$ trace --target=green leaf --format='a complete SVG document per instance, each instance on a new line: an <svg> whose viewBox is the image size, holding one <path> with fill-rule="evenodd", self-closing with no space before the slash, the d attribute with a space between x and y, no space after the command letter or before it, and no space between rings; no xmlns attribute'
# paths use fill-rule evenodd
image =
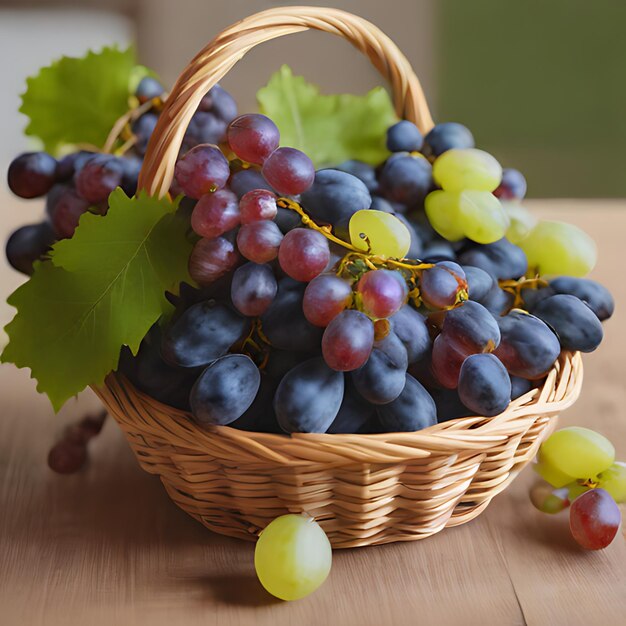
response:
<svg viewBox="0 0 626 626"><path fill-rule="evenodd" d="M317 167L336 165L348 159L356 159L377 165L389 155L385 145L386 129L397 120L388 92L381 87L374 88L363 96L345 94L339 95L320 95L318 87L306 81L303 77L294 76L290 68L285 65L270 78L268 85L256 92L261 112L276 122L281 134L281 145L297 148L305 152L313 161Z"/></svg>
<svg viewBox="0 0 626 626"><path fill-rule="evenodd" d="M148 329L170 308L163 292L176 289L180 281L189 280L187 265L192 244L186 240L187 223L175 213L178 202L152 198L143 193L137 198L129 198L118 188L109 197L110 210L105 217L85 213L72 239L59 241L52 249L52 260L39 263L32 277L9 297L8 301L18 312L6 328L10 341L2 354L1 361L14 363L19 367L28 367L38 382L37 390L47 393L56 411L69 398L88 385L100 385L108 373L117 367L121 346L128 345L135 354Z"/></svg>
<svg viewBox="0 0 626 626"><path fill-rule="evenodd" d="M99 53L89 52L82 58L64 57L41 69L37 75L27 79L27 89L23 95L20 111L30 119L24 133L40 138L45 148L54 155L62 145L84 143L102 147L114 122L129 109L128 100L133 84L138 84L140 74L146 75L146 68L136 68L133 48L122 51L113 47L105 47Z"/></svg>

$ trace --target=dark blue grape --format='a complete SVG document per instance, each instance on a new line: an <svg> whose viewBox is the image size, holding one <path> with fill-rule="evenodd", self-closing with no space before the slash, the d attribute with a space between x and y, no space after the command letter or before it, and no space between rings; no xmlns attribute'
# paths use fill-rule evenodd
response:
<svg viewBox="0 0 626 626"><path fill-rule="evenodd" d="M481 302L493 316L498 317L507 313L512 308L514 301L514 295L503 290L495 283L490 291L482 298Z"/></svg>
<svg viewBox="0 0 626 626"><path fill-rule="evenodd" d="M8 262L14 269L24 274L29 275L33 274L33 266L34 262L42 258L50 248L55 240L55 233L47 222L23 226L14 231L7 240L5 251Z"/></svg>
<svg viewBox="0 0 626 626"><path fill-rule="evenodd" d="M461 401L456 389L435 389L430 392L435 402L437 410L437 421L440 423L451 420L470 416L472 413Z"/></svg>
<svg viewBox="0 0 626 626"><path fill-rule="evenodd" d="M316 172L314 181L310 188L301 195L301 203L311 217L318 222L332 224L347 220L357 211L370 208L371 202L371 196L365 184L357 177L342 171L331 169L324 169Z"/></svg>
<svg viewBox="0 0 626 626"><path fill-rule="evenodd" d="M450 149L460 149L473 148L475 144L473 136L469 129L459 123L451 122L436 124L427 134L424 139L423 151L426 156L432 156L436 157Z"/></svg>
<svg viewBox="0 0 626 626"><path fill-rule="evenodd" d="M141 104L153 99L161 96L164 94L165 90L159 81L153 77L149 76L146 76L141 79L135 91L135 95Z"/></svg>
<svg viewBox="0 0 626 626"><path fill-rule="evenodd" d="M69 154L61 158L57 163L55 176L57 181L61 182L71 179L77 171L81 169L85 162L95 154L93 152L85 151L77 151Z"/></svg>
<svg viewBox="0 0 626 626"><path fill-rule="evenodd" d="M410 234L410 246L406 256L412 259L417 259L421 258L422 250L422 242L413 225L403 214L394 212L395 217L405 225Z"/></svg>
<svg viewBox="0 0 626 626"><path fill-rule="evenodd" d="M161 329L156 325L151 329L142 342L137 355L133 356L128 348L122 349L117 371L124 375L141 391L158 401L170 406L185 410L189 410L189 395L192 387L200 372L196 369L181 368L167 363L162 359L160 351L161 339Z"/></svg>
<svg viewBox="0 0 626 626"><path fill-rule="evenodd" d="M279 281L277 294L269 308L261 318L263 331L273 347L278 349L305 352L312 352L319 351L323 329L315 327L306 320L302 307L302 302L306 284L288 278L284 278Z"/></svg>
<svg viewBox="0 0 626 626"><path fill-rule="evenodd" d="M213 301L205 301L190 307L171 324L164 335L161 349L163 357L170 363L184 367L195 367L207 364L226 353L229 348L241 337L248 324L244 317L225 305L217 304Z"/></svg>
<svg viewBox="0 0 626 626"><path fill-rule="evenodd" d="M129 196L135 195L137 188L138 178L143 162L140 158L131 156L126 156L119 159L122 166L123 172L122 180L120 185L124 192Z"/></svg>
<svg viewBox="0 0 626 626"><path fill-rule="evenodd" d="M257 189L265 189L274 192L274 189L266 181L260 171L252 168L247 169L243 169L232 174L229 184L231 190L239 199L248 192ZM291 214L296 212L290 211Z"/></svg>
<svg viewBox="0 0 626 626"><path fill-rule="evenodd" d="M183 153L199 144L218 144L225 140L226 135L227 123L211 112L197 111L192 118L184 135L183 146Z"/></svg>
<svg viewBox="0 0 626 626"><path fill-rule="evenodd" d="M466 358L460 370L458 386L458 392L460 400L466 407L480 416L491 417L497 415L506 409L511 399L511 383L507 370L494 354L473 354Z"/></svg>
<svg viewBox="0 0 626 626"><path fill-rule="evenodd" d="M413 363L422 359L429 353L432 343L426 324L425 318L408 304L402 307L399 311L389 318L391 329L398 337L403 344L407 351L408 363Z"/></svg>
<svg viewBox="0 0 626 626"><path fill-rule="evenodd" d="M516 376L510 376L511 384L511 399L514 400L520 397L530 391L533 387L533 383L529 380Z"/></svg>
<svg viewBox="0 0 626 626"><path fill-rule="evenodd" d="M524 198L527 190L527 185L526 180L522 173L515 169L509 168L504 168L502 174L502 179L499 185L493 193L497 197L503 200L520 200Z"/></svg>
<svg viewBox="0 0 626 626"><path fill-rule="evenodd" d="M277 282L271 267L266 264L261 265L250 262L238 268L234 273L231 286L231 297L233 304L238 311L244 315L252 317L262 315L270 306L277 292Z"/></svg>
<svg viewBox="0 0 626 626"><path fill-rule="evenodd" d="M345 382L344 397L337 415L326 432L337 434L342 433L346 434L359 433L369 430L369 422L376 417L375 407L369 403L358 393L349 377L346 377Z"/></svg>
<svg viewBox="0 0 626 626"><path fill-rule="evenodd" d="M450 243L441 241L442 242L437 241L427 244L422 253L422 260L431 263L435 263L446 260L455 261L457 257L454 249Z"/></svg>
<svg viewBox="0 0 626 626"><path fill-rule="evenodd" d="M56 174L57 162L52 156L45 152L31 152L21 154L12 161L9 167L7 178L9 187L14 194L22 198L33 198L45 195L51 188L56 180Z"/></svg>
<svg viewBox="0 0 626 626"><path fill-rule="evenodd" d="M403 120L388 128L386 139L386 147L391 152L411 152L421 150L423 142L423 136L415 124L407 120Z"/></svg>
<svg viewBox="0 0 626 626"><path fill-rule="evenodd" d="M282 233L285 234L297 227L302 225L301 217L294 211L286 208L278 207L277 214L274 219L274 221Z"/></svg>
<svg viewBox="0 0 626 626"><path fill-rule="evenodd" d="M406 371L408 364L407 352L402 341L391 331L384 339L376 342L366 363L351 373L351 378L355 388L368 402L379 405L388 403L396 399L404 389Z"/></svg>
<svg viewBox="0 0 626 626"><path fill-rule="evenodd" d="M532 380L538 379L546 375L554 364L560 353L561 348L557 336L542 320L532 315L519 311L514 310L504 316L497 319L501 335L501 340L495 354L505 366L510 374Z"/></svg>
<svg viewBox="0 0 626 626"><path fill-rule="evenodd" d="M432 168L428 160L422 157L415 157L410 155L398 154L396 158L391 158L385 163L380 176L381 188L389 199L403 204L409 207L420 206L423 202L433 185L432 176Z"/></svg>
<svg viewBox="0 0 626 626"><path fill-rule="evenodd" d="M467 265L463 267L466 277L468 285L468 292L470 299L478 302L482 302L494 286L495 282L493 277L485 271L477 267Z"/></svg>
<svg viewBox="0 0 626 626"><path fill-rule="evenodd" d="M472 247L460 254L459 258L460 264L478 267L489 273L497 279L502 280L519 278L525 274L528 268L528 264L526 256L522 249L503 238L493 243Z"/></svg>
<svg viewBox="0 0 626 626"><path fill-rule="evenodd" d="M215 84L202 99L198 108L201 111L214 113L220 119L228 124L236 117L238 112L236 102L232 96L218 84Z"/></svg>
<svg viewBox="0 0 626 626"><path fill-rule="evenodd" d="M404 390L395 400L390 403L377 407L377 413L383 429L389 432L413 432L434 425L437 421L436 405L433 399L423 386L409 374L407 374Z"/></svg>
<svg viewBox="0 0 626 626"><path fill-rule="evenodd" d="M219 358L211 363L202 373L194 385L190 395L191 410L195 421L202 425L226 425L241 417L254 401L260 385L260 373L256 365L248 356L241 354L229 354Z"/></svg>
<svg viewBox="0 0 626 626"><path fill-rule="evenodd" d="M149 140L156 126L159 117L154 113L149 112L142 115L133 122L131 126L132 132L136 138L134 149L142 155L145 154Z"/></svg>
<svg viewBox="0 0 626 626"><path fill-rule="evenodd" d="M601 322L611 317L615 308L614 300L610 292L602 285L593 280L566 276L561 276L550 281L549 288L554 294L567 294L575 296L588 305Z"/></svg>
<svg viewBox="0 0 626 626"><path fill-rule="evenodd" d="M566 294L557 294L539 302L533 309L533 314L545 322L554 329L563 348L567 350L586 352L590 352L596 349L603 339L603 331L601 323L593 310L575 296Z"/></svg>
<svg viewBox="0 0 626 626"><path fill-rule="evenodd" d="M267 363L264 372L278 384L286 373L298 364L310 359L315 355L311 353L292 351L294 350L282 350L272 347L270 351Z"/></svg>
<svg viewBox="0 0 626 626"><path fill-rule="evenodd" d="M374 167L361 161L355 160L349 160L338 165L336 169L350 174L360 179L367 187L370 193L376 193L379 186L376 176L376 172Z"/></svg>
<svg viewBox="0 0 626 626"><path fill-rule="evenodd" d="M443 323L442 332L446 339L451 343L464 355L491 350L497 347L500 343L501 335L498 323L485 307L476 302L469 300L462 305L447 312Z"/></svg>
<svg viewBox="0 0 626 626"><path fill-rule="evenodd" d="M274 398L274 409L279 423L285 432L312 432L325 433L337 415L343 399L344 391L344 374L329 368L321 357L316 357L297 365L284 376L279 385Z"/></svg>
<svg viewBox="0 0 626 626"><path fill-rule="evenodd" d="M268 376L262 374L259 388L254 400L248 409L238 418L229 424L230 427L245 431L275 433L283 433L276 419L273 407L273 399L277 385L277 383Z"/></svg>

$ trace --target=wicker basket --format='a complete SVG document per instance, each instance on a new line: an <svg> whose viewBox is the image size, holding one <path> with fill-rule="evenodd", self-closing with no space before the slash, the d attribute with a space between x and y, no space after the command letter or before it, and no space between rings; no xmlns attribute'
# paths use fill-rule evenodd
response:
<svg viewBox="0 0 626 626"><path fill-rule="evenodd" d="M184 412L168 407L137 391L124 377L111 373L104 386L95 390L124 431L143 469L158 475L175 503L211 530L251 541L272 519L286 512L308 512L321 523L335 549L424 538L445 528L467 522L482 512L496 494L502 491L535 454L540 443L555 426L555 416L576 400L583 380L580 354L563 353L542 386L513 401L504 413L494 418L473 417L449 421L415 433L394 433L370 435L308 434L283 435L245 432L227 427L199 428ZM167 193L185 130L203 95L230 70L247 51L263 41L312 28L342 36L365 54L391 85L398 115L415 122L423 132L433 125L419 82L404 56L387 36L365 20L335 9L304 7L283 7L253 15L222 32L191 61L174 86L149 144L139 186L161 196Z"/></svg>

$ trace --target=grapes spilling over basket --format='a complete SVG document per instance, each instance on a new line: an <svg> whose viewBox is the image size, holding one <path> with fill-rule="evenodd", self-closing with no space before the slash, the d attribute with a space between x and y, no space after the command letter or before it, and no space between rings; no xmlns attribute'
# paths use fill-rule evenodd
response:
<svg viewBox="0 0 626 626"><path fill-rule="evenodd" d="M602 340L602 322L613 313L613 298L603 286L583 277L595 264L594 244L575 226L553 222L536 222L520 203L526 191L526 179L515 169L503 169L493 156L477 148L470 130L458 123L437 124L424 136L409 120L391 124L383 138L390 155L377 165L353 159L317 170L305 152L282 144L279 128L263 114L237 115L235 101L217 85L202 100L186 131L170 193L178 201L177 220L183 223L185 246L193 246L188 256L188 279L166 295L175 308L149 330L136 354L124 347L118 367L138 388L165 403L189 410L199 425L228 425L242 429L274 432L353 433L416 431L442 421L469 415L496 416L515 399L541 384L562 350L592 352ZM154 78L145 77L135 90L137 105L125 127L125 143L116 154L78 150L57 160L44 151L17 156L8 170L8 183L14 194L26 198L46 196L47 221L17 230L7 244L7 258L16 269L31 274L35 260L44 258L55 240L63 240L69 252L83 214L106 215L111 193L127 203L136 190L142 157L157 124L165 90Z"/></svg>

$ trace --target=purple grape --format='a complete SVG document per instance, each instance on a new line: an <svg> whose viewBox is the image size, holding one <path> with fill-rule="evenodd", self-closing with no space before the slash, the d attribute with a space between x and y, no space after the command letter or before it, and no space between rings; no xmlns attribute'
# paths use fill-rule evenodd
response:
<svg viewBox="0 0 626 626"><path fill-rule="evenodd" d="M175 169L175 177L177 183L186 196L197 199L206 194L214 192L224 187L230 175L229 163L217 146L202 144L193 148L177 161Z"/></svg>
<svg viewBox="0 0 626 626"><path fill-rule="evenodd" d="M457 301L458 292L467 288L467 284L464 278L464 273L458 265L459 271L446 265L451 262L442 261L433 267L423 270L420 281L420 295L425 304L436 309L442 309L454 306Z"/></svg>
<svg viewBox="0 0 626 626"><path fill-rule="evenodd" d="M340 313L351 304L353 295L350 283L334 274L322 274L310 281L305 290L303 301L303 312L308 321L316 326L325 327Z"/></svg>
<svg viewBox="0 0 626 626"><path fill-rule="evenodd" d="M198 108L201 111L214 113L220 119L228 124L237 116L237 106L233 97L217 83L209 91L202 99Z"/></svg>
<svg viewBox="0 0 626 626"><path fill-rule="evenodd" d="M222 189L212 193L203 195L196 204L191 215L191 225L194 231L200 236L209 239L215 238L236 227L240 222L239 204L236 195L227 189Z"/></svg>
<svg viewBox="0 0 626 626"><path fill-rule="evenodd" d="M83 167L76 173L74 178L77 194L91 204L96 204L104 202L108 199L110 193L117 187L121 185L124 174L124 169L119 159L110 155L104 154L99 154L92 157L84 163Z"/></svg>
<svg viewBox="0 0 626 626"><path fill-rule="evenodd" d="M228 143L235 154L242 160L246 162L262 165L265 161L278 147L280 139L280 134L276 125L266 116L259 114L245 114L236 118L229 124L227 132Z"/></svg>
<svg viewBox="0 0 626 626"><path fill-rule="evenodd" d="M460 400L469 409L480 416L491 417L499 414L506 409L511 400L511 383L507 370L494 354L485 353L472 355L466 358L461 367L458 382L458 391Z"/></svg>
<svg viewBox="0 0 626 626"><path fill-rule="evenodd" d="M142 115L133 122L131 126L132 133L135 135L136 140L134 146L135 150L142 155L145 154L149 140L156 126L159 117L154 113L149 112Z"/></svg>
<svg viewBox="0 0 626 626"><path fill-rule="evenodd" d="M197 111L192 118L186 130L183 142L183 151L191 149L196 146L202 144L219 144L224 140L226 133L227 123L220 119L214 114L201 111Z"/></svg>
<svg viewBox="0 0 626 626"><path fill-rule="evenodd" d="M503 200L522 200L525 196L527 189L527 183L525 178L522 173L515 169L509 168L504 168L502 172L502 179L500 184L493 192L495 196Z"/></svg>
<svg viewBox="0 0 626 626"><path fill-rule="evenodd" d="M274 260L278 255L283 236L277 225L273 221L264 220L243 225L239 230L237 237L237 245L241 254L247 259L256 263L262 264Z"/></svg>
<svg viewBox="0 0 626 626"><path fill-rule="evenodd" d="M274 150L263 163L262 173L268 183L281 194L290 195L299 195L311 187L315 177L315 169L313 163L307 155L297 149L285 147Z"/></svg>
<svg viewBox="0 0 626 626"><path fill-rule="evenodd" d="M42 223L23 226L14 231L7 240L6 247L6 256L9 263L16 270L27 275L33 274L33 266L34 262L42 258L54 243L55 235L47 221Z"/></svg>
<svg viewBox="0 0 626 626"><path fill-rule="evenodd" d="M232 243L223 237L219 237L214 239L200 239L195 245L189 259L189 271L190 275L195 282L202 286L210 284L234 268L240 260L239 254Z"/></svg>
<svg viewBox="0 0 626 626"><path fill-rule="evenodd" d="M261 172L258 170L250 168L251 169L243 169L234 173L231 178L229 184L230 189L241 199L244 195L250 191L258 189L265 189L269 191L274 191L264 178ZM294 214L291 210L288 212Z"/></svg>
<svg viewBox="0 0 626 626"><path fill-rule="evenodd" d="M356 291L360 298L362 310L369 316L375 319L386 318L398 312L406 300L408 293L408 288L402 274L396 271L379 269L368 271L362 276L357 284Z"/></svg>
<svg viewBox="0 0 626 626"><path fill-rule="evenodd" d="M332 320L324 332L322 340L322 352L327 365L336 371L352 371L364 365L371 353L374 341L374 326L371 320L364 314L355 310L344 310Z"/></svg>
<svg viewBox="0 0 626 626"><path fill-rule="evenodd" d="M254 189L243 195L240 200L239 205L241 216L241 223L246 224L256 221L267 220L273 220L277 214L276 195L272 192L265 189Z"/></svg>
<svg viewBox="0 0 626 626"><path fill-rule="evenodd" d="M278 257L281 268L287 275L296 280L304 282L309 282L325 270L330 260L330 252L327 239L320 232L304 228L299 228L289 231L283 238L278 251Z"/></svg>
<svg viewBox="0 0 626 626"><path fill-rule="evenodd" d="M22 153L12 161L8 170L8 186L15 195L28 199L43 196L50 190L56 179L55 177L57 162L52 156L44 152Z"/></svg>
<svg viewBox="0 0 626 626"><path fill-rule="evenodd" d="M70 238L72 237L82 215L88 211L90 205L88 201L81 197L70 187L66 187L58 196L54 205L50 207L50 220L53 228L56 234L59 238Z"/></svg>

